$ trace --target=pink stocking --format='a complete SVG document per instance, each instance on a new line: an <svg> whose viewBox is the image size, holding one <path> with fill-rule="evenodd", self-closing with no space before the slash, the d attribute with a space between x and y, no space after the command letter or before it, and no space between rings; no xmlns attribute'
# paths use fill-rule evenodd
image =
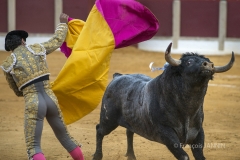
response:
<svg viewBox="0 0 240 160"><path fill-rule="evenodd" d="M73 151L70 152L70 154L74 160L84 160L84 158L81 150L80 147L76 147Z"/></svg>
<svg viewBox="0 0 240 160"><path fill-rule="evenodd" d="M43 154L41 153L36 153L38 154L33 155L33 160L46 160Z"/></svg>

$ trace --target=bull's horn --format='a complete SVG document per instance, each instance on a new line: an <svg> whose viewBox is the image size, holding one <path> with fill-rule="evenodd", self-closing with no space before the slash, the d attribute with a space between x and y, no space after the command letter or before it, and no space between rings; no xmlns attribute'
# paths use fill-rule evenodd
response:
<svg viewBox="0 0 240 160"><path fill-rule="evenodd" d="M177 60L171 57L170 53L171 51L172 43L170 43L166 50L165 55L165 60L172 66L179 66L181 64L181 60Z"/></svg>
<svg viewBox="0 0 240 160"><path fill-rule="evenodd" d="M223 66L218 66L214 67L215 74L216 73L218 73L225 72L232 68L234 61L235 61L234 52L232 52L232 56L230 61L227 65Z"/></svg>

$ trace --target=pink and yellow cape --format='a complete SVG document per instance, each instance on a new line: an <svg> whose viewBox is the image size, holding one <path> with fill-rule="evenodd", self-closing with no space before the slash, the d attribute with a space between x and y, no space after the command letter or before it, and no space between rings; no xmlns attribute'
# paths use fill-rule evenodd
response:
<svg viewBox="0 0 240 160"><path fill-rule="evenodd" d="M65 64L56 79L52 84L52 88L58 99L60 107L62 111L65 123L70 124L80 119L95 109L99 104L108 83L108 74L111 55L114 49L124 47L147 40L153 37L158 30L159 26L158 20L155 17L148 9L138 2L131 0L96 0L95 4L92 9L86 21L86 22L76 19L69 19L68 25L69 27L67 36L65 41L61 47L61 50L68 58Z"/></svg>

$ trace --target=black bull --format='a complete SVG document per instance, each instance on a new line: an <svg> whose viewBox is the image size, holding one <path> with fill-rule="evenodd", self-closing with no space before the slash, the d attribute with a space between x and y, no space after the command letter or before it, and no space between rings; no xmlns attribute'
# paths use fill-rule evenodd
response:
<svg viewBox="0 0 240 160"><path fill-rule="evenodd" d="M135 74L123 75L118 73L114 74L114 78L107 88L103 97L100 116L100 122L96 127L97 132L96 135L96 150L93 159L98 160L102 159L102 143L104 136L108 134L119 126L126 127L127 143L127 154L128 160L132 160L136 159L133 148L133 135L135 133L150 140L164 144L177 159L182 160L188 160L189 158L187 154L181 146L188 144L191 146L199 146L195 148L191 147L193 155L197 160L201 160L205 159L203 154L204 140L204 131L202 125L204 117L203 108L204 99L207 89L209 80L213 80L213 74L224 72L230 69L234 62L234 53L232 53L232 57L230 61L226 66L216 67L209 59L194 53L184 53L180 60L173 59L170 54L172 43L167 48L165 55L165 59L169 64L162 74L153 79L141 74Z"/></svg>

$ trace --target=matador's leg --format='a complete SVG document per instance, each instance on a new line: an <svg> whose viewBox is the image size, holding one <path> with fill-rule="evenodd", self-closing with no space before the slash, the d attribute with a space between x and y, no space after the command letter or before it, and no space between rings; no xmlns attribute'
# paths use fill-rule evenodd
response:
<svg viewBox="0 0 240 160"><path fill-rule="evenodd" d="M46 114L47 110L47 107L45 102L43 98L39 93L38 95L36 91L35 85L31 85L24 89L23 94L24 92L25 106L25 118L24 129L27 152L29 158L30 160L33 156L38 154L43 159L45 159L42 153L41 146L41 139L43 126L44 118Z"/></svg>
<svg viewBox="0 0 240 160"><path fill-rule="evenodd" d="M52 90L47 87L48 86L49 86L48 82L44 81L45 85L45 91L44 98L47 104L47 113L46 118L48 122L52 128L57 138L65 149L68 151L74 160L82 160L84 159L80 148L78 143L69 133L65 124L63 120L62 114L60 108L59 108L57 99Z"/></svg>

